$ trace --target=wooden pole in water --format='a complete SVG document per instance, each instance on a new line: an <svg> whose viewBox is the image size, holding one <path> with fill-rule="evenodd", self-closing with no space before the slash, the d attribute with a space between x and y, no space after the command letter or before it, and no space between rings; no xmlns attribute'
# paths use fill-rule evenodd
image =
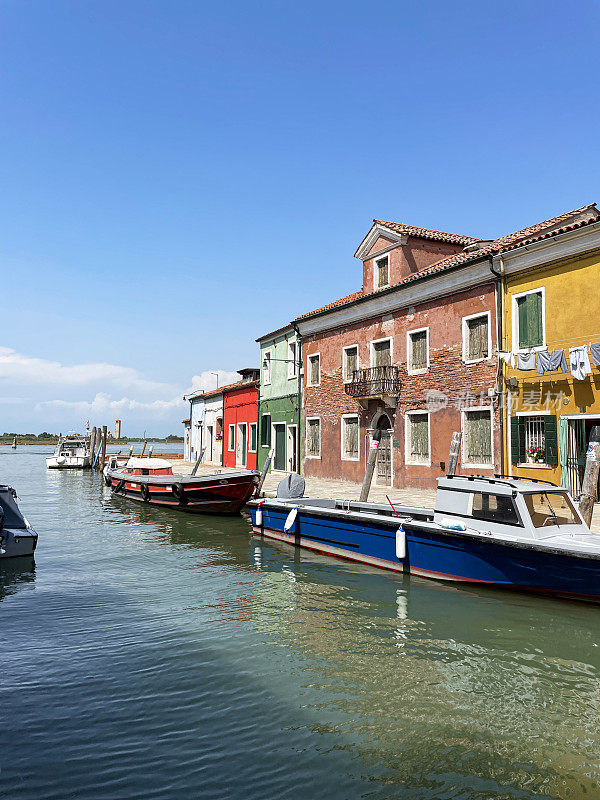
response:
<svg viewBox="0 0 600 800"><path fill-rule="evenodd" d="M261 491L273 457L274 453L274 448L271 448L266 459L255 493L255 497L259 496Z"/></svg>
<svg viewBox="0 0 600 800"><path fill-rule="evenodd" d="M452 476L455 474L457 466L460 449L461 439L461 433L454 431L452 437L449 455L446 476Z"/></svg>
<svg viewBox="0 0 600 800"><path fill-rule="evenodd" d="M95 426L91 429L90 438L90 457L92 462L95 454L96 435L97 431Z"/></svg>
<svg viewBox="0 0 600 800"><path fill-rule="evenodd" d="M102 429L102 450L100 470L103 471L106 461L106 456L107 434L107 426L103 424Z"/></svg>
<svg viewBox="0 0 600 800"><path fill-rule="evenodd" d="M140 455L141 458L144 454L146 448L147 442L148 441L145 441Z"/></svg>
<svg viewBox="0 0 600 800"><path fill-rule="evenodd" d="M359 502L367 502L378 453L378 446L381 439L382 431L378 428L374 433L372 439L366 466L364 478L359 499Z"/></svg>
<svg viewBox="0 0 600 800"><path fill-rule="evenodd" d="M593 508L596 497L600 467L600 426L594 426L591 430L587 453L587 457L581 493L579 501L579 510L587 526L590 527L592 519Z"/></svg>

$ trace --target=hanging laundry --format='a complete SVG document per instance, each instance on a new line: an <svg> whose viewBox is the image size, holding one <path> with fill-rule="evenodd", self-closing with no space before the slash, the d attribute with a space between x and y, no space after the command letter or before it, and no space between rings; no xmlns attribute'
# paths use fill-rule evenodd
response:
<svg viewBox="0 0 600 800"><path fill-rule="evenodd" d="M517 368L520 370L527 371L536 370L536 352L531 352L529 353L519 353L517 356Z"/></svg>
<svg viewBox="0 0 600 800"><path fill-rule="evenodd" d="M596 343L591 343L590 348L592 359L592 363L596 366L600 366L600 342Z"/></svg>
<svg viewBox="0 0 600 800"><path fill-rule="evenodd" d="M498 357L502 360L509 364L514 370L515 367L515 358L514 354L510 351L498 351Z"/></svg>
<svg viewBox="0 0 600 800"><path fill-rule="evenodd" d="M567 373L569 371L565 355L564 350L560 349L561 350L547 351L541 351L538 353L537 366L537 374L543 375L546 371L554 371L560 368L563 373Z"/></svg>
<svg viewBox="0 0 600 800"><path fill-rule="evenodd" d="M571 372L574 378L578 380L584 380L587 375L591 373L591 368L587 351L587 346L583 345L584 346L572 347L569 350L569 356Z"/></svg>

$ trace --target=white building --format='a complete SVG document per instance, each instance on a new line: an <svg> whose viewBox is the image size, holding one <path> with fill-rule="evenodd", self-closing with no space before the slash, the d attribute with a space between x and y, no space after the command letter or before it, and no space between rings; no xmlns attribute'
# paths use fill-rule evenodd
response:
<svg viewBox="0 0 600 800"><path fill-rule="evenodd" d="M211 391L199 393L188 398L190 402L190 416L188 420L184 420L185 430L185 458L189 461L196 461L200 454L204 451L202 462L219 466L222 464L223 408L223 394L222 389L216 389Z"/></svg>

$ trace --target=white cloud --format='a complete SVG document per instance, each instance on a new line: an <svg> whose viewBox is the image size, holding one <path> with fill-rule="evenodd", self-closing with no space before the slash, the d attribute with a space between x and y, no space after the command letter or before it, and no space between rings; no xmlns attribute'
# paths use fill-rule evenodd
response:
<svg viewBox="0 0 600 800"><path fill-rule="evenodd" d="M74 387L85 386L96 382L130 392L141 392L146 394L173 393L177 392L177 387L169 384L147 380L136 369L105 363L94 363L65 366L59 362L23 355L10 348L0 346L0 377L15 383L41 385L57 385Z"/></svg>
<svg viewBox="0 0 600 800"><path fill-rule="evenodd" d="M230 372L222 370L214 370L212 371L204 371L198 375L194 375L192 379L192 386L190 391L209 391L217 387L217 378L215 372L218 376L218 386L223 386L240 380L241 376L236 372Z"/></svg>
<svg viewBox="0 0 600 800"><path fill-rule="evenodd" d="M90 416L104 413L114 415L123 415L129 411L141 412L156 418L168 416L176 409L182 410L187 406L180 395L170 400L157 400L150 402L145 402L125 397L114 399L109 395L101 392L96 394L92 401L71 401L59 399L37 402L33 410L38 411L51 408L69 410L80 415L86 415Z"/></svg>

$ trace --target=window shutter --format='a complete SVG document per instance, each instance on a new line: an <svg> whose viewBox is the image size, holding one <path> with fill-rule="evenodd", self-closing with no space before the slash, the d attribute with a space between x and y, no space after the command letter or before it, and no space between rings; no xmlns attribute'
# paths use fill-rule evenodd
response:
<svg viewBox="0 0 600 800"><path fill-rule="evenodd" d="M548 465L553 466L558 466L558 447L557 424L556 416L552 415L546 415L544 419L545 449L545 460Z"/></svg>
<svg viewBox="0 0 600 800"><path fill-rule="evenodd" d="M526 296L518 298L517 302L518 308L519 345L520 348L524 348L529 346L528 312L527 295Z"/></svg>
<svg viewBox="0 0 600 800"><path fill-rule="evenodd" d="M390 341L385 341L383 342L379 342L374 345L375 366L387 366L391 365Z"/></svg>
<svg viewBox="0 0 600 800"><path fill-rule="evenodd" d="M513 464L517 464L521 461L520 450L519 417L515 416L510 417L511 435L511 460ZM524 441L523 443L523 450L524 448Z"/></svg>

